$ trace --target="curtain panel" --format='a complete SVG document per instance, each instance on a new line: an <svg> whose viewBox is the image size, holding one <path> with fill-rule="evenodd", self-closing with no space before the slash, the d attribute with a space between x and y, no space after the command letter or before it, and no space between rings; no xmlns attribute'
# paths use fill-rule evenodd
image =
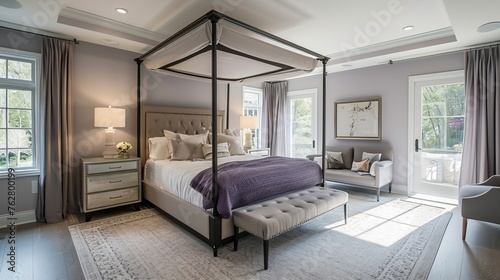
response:
<svg viewBox="0 0 500 280"><path fill-rule="evenodd" d="M280 82L264 82L263 97L262 134L262 146L270 148L270 154L277 156L286 156L286 99L288 88L288 81L282 81Z"/></svg>
<svg viewBox="0 0 500 280"><path fill-rule="evenodd" d="M482 182L494 174L500 174L500 73L499 69L500 61L500 50L498 45L479 49L470 50L465 53L465 74L466 108L464 138L461 172L459 185Z"/></svg>
<svg viewBox="0 0 500 280"><path fill-rule="evenodd" d="M73 158L71 138L72 132L71 94L73 61L73 45L69 42L52 38L43 38L42 53L41 82L41 112L44 137L42 163L36 213L38 222L56 223L63 220L68 212L68 207L73 210L78 209L76 197L76 186L71 162Z"/></svg>

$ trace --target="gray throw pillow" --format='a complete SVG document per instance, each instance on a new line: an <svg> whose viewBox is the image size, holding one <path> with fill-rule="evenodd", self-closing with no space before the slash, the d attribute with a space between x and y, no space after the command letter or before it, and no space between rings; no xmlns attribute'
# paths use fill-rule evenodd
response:
<svg viewBox="0 0 500 280"><path fill-rule="evenodd" d="M172 160L187 160L200 159L204 159L204 156L202 148L202 143L197 137L193 137L183 140L180 135L177 135L176 138L171 140L172 148L173 152L172 156Z"/></svg>
<svg viewBox="0 0 500 280"><path fill-rule="evenodd" d="M228 148L228 144L224 142L225 143L221 143L217 144L217 156L218 158L222 157L226 157L230 156L230 154ZM206 160L207 159L212 159L212 145L210 144L203 144L202 149Z"/></svg>
<svg viewBox="0 0 500 280"><path fill-rule="evenodd" d="M342 156L342 152L334 152L326 151L327 163L327 168L330 169L344 169L345 167Z"/></svg>

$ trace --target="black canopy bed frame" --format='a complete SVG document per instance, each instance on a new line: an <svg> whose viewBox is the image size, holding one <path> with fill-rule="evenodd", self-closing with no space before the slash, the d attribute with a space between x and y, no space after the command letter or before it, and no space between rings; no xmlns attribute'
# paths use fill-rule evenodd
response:
<svg viewBox="0 0 500 280"><path fill-rule="evenodd" d="M141 66L148 58L181 39L187 34L204 25L208 26L211 33L211 42L216 42L202 48L184 57L176 57L177 60L158 67L162 72L169 72L175 74L182 74L196 78L211 81L212 100L211 105L211 110L194 110L190 109L189 114L211 117L212 143L217 143L217 133L222 131L223 119L223 111L217 110L217 93L218 81L228 82L227 89L227 107L225 120L226 128L229 128L229 82L239 82L243 80L267 77L282 77L278 75L294 73L295 69L285 63L266 60L241 51L232 49L219 43L220 31L217 23L224 21L235 26L240 30L257 35L265 40L295 53L299 53L322 63L323 86L322 127L322 156L325 156L325 139L326 83L326 65L329 58L235 19L215 11L211 11L179 31L136 59L137 67L137 130L139 149L138 156L142 158L143 168L145 160L148 155L143 147L147 146L148 137L154 136L149 133L148 122L152 122L152 117L148 120L148 113L178 113L178 109L167 108L165 112L158 107L141 107ZM232 219L222 219L216 207L218 201L219 187L217 179L218 173L218 162L217 157L212 157L212 183L213 189L212 194L214 207L211 212L201 209L192 205L184 204L177 198L148 184L143 180L143 196L165 212L169 216L212 247L214 256L217 256L217 250L224 243L230 241L233 234ZM267 68L263 73L247 75L242 77L218 77L218 51L240 56L270 65L272 69ZM170 68L182 63L207 51L211 54L211 67L209 75L205 74L189 73ZM217 145L212 145L212 154L217 155ZM322 166L322 178L324 178L324 166ZM162 202L163 198L168 202Z"/></svg>

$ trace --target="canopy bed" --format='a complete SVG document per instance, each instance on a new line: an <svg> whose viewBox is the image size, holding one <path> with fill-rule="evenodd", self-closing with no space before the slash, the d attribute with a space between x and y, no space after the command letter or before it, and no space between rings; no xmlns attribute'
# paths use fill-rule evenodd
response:
<svg viewBox="0 0 500 280"><path fill-rule="evenodd" d="M186 140L190 134L207 135L211 146L211 155L217 155L226 151L220 140L223 135L224 124L228 128L228 118L223 111L217 109L217 93L218 81L229 83L262 79L282 79L314 70L320 61L323 66L323 100L326 94L326 64L329 58L215 11L210 11L195 21L136 59L137 67L137 84L138 138L139 154L145 170L143 184L143 197L157 206L194 234L212 247L215 257L219 247L233 235L233 223L230 210L244 205L245 196L238 202L230 201L229 212L220 206L228 203L226 197L234 195L223 183L226 178L220 169L223 165L230 165L236 161L240 164L248 164L245 168L252 168L250 161L263 160L247 155L231 154L230 159L216 156L211 156L211 160L183 162L178 160L173 164L159 160L154 160L154 138L171 133L176 141L169 142L169 145L181 144L184 136ZM152 71L210 81L212 93L212 109L165 108L153 106L141 106L141 68L142 64ZM210 183L200 187L200 192L183 189L177 192L160 187L165 184L168 188L177 183L172 181L162 182L148 174L160 174L159 177L167 177L166 173L185 168L179 181L195 180L199 170L212 168L203 178L198 178L198 182ZM302 159L291 159L286 163L299 166L304 163ZM324 168L319 168L319 184L323 184ZM280 165L277 159L267 159L266 164ZM300 182L302 189L312 187L311 182ZM323 131L325 131L325 106L323 102ZM271 192L265 194L267 198L282 194ZM304 177L315 179L311 170L311 177L307 173ZM323 156L324 152L325 136L323 132ZM296 176L295 181L304 179ZM187 198L181 198L188 191ZM246 194L255 192L254 188ZM229 150L235 147L229 144ZM289 193L298 189L289 189ZM293 177L293 173L286 177Z"/></svg>

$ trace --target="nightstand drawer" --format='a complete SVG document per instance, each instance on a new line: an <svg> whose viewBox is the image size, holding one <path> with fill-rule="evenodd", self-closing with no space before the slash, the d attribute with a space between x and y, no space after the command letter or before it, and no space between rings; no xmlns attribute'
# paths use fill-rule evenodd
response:
<svg viewBox="0 0 500 280"><path fill-rule="evenodd" d="M126 170L137 170L138 166L137 165L137 161L133 160L135 161L131 161L113 162L109 163L91 164L87 165L87 174L93 174L111 172Z"/></svg>
<svg viewBox="0 0 500 280"><path fill-rule="evenodd" d="M92 209L102 207L106 207L118 204L136 201L140 200L139 199L138 188L132 188L117 190L113 191L90 194L87 197L87 209Z"/></svg>
<svg viewBox="0 0 500 280"><path fill-rule="evenodd" d="M138 176L138 172L127 172L125 173L121 173L102 175L91 176L87 177L87 192L88 194L92 193L131 187L138 186L139 182Z"/></svg>

